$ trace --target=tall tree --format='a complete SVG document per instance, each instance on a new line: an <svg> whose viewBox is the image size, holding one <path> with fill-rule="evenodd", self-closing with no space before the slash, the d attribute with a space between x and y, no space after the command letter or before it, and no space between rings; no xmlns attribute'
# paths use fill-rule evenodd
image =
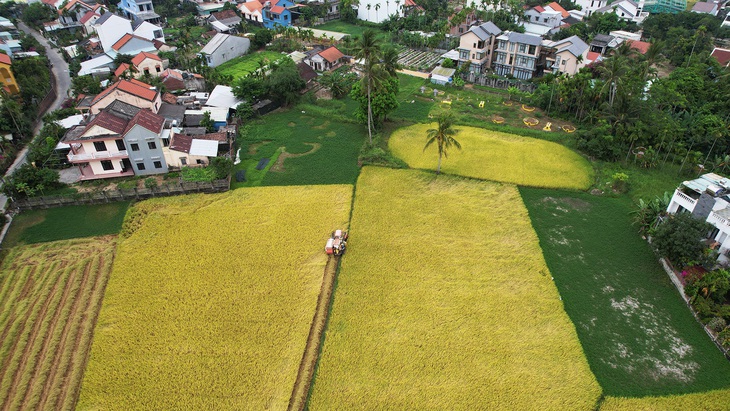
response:
<svg viewBox="0 0 730 411"><path fill-rule="evenodd" d="M442 157L447 157L447 149L453 146L461 150L461 145L454 137L458 131L453 126L453 116L449 113L444 112L438 115L437 120L437 128L427 130L427 141L424 147L424 151L431 145L436 142L438 150L438 156L437 174L440 174Z"/></svg>
<svg viewBox="0 0 730 411"><path fill-rule="evenodd" d="M356 58L364 60L363 65L363 75L362 80L367 92L368 101L367 118L369 142L372 144L372 129L373 123L371 103L372 105L372 92L380 78L382 78L382 71L378 65L379 60L381 56L381 40L373 29L367 29L362 35L358 41L354 44L354 53Z"/></svg>

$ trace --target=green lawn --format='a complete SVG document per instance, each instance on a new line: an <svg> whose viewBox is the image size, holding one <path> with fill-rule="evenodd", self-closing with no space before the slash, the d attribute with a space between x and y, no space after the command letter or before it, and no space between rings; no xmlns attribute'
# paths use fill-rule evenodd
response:
<svg viewBox="0 0 730 411"><path fill-rule="evenodd" d="M314 28L320 30L334 31L344 33L350 34L352 36L361 36L364 31L368 29L368 27L347 23L343 21L339 20L335 20L324 24L313 27ZM377 32L381 32L381 30L373 28L371 29Z"/></svg>
<svg viewBox="0 0 730 411"><path fill-rule="evenodd" d="M268 51L256 52L258 53L249 54L229 60L216 68L216 70L225 75L231 75L234 80L240 77L244 77L253 72L259 67L257 63L261 60L266 59L272 62L279 60L286 56L277 52Z"/></svg>
<svg viewBox="0 0 730 411"><path fill-rule="evenodd" d="M639 199L650 200L667 192L671 195L681 181L688 179L696 178L696 174L688 174L686 166L683 175L678 174L679 166L675 164L667 163L666 166L660 166L648 169L631 164L625 165L620 163L594 162L596 166L596 179L595 186L604 191L610 193L613 174L619 172L625 173L629 176L628 183L628 196L637 203Z"/></svg>
<svg viewBox="0 0 730 411"><path fill-rule="evenodd" d="M693 317L645 241L641 240L631 222L632 203L626 198L609 198L574 192L519 188L540 241L544 256L564 301L566 311L574 323L592 370L607 396L633 397L690 393L730 387L730 364L721 354Z"/></svg>
<svg viewBox="0 0 730 411"><path fill-rule="evenodd" d="M115 234L120 231L129 202L115 202L107 204L95 205L71 206L27 211L20 214L15 217L2 245L6 249L18 245L85 237Z"/></svg>
<svg viewBox="0 0 730 411"><path fill-rule="evenodd" d="M339 184L355 184L359 171L357 161L360 148L366 133L362 125L343 121L333 110L309 105L301 105L289 110L270 114L250 123L241 141L240 155L242 162L234 168L234 177L237 170L246 169L247 183L233 183L233 188L249 186L268 185ZM254 170L261 158L271 158L268 167L262 171ZM276 165L278 159L283 168ZM338 106L345 107L342 102Z"/></svg>

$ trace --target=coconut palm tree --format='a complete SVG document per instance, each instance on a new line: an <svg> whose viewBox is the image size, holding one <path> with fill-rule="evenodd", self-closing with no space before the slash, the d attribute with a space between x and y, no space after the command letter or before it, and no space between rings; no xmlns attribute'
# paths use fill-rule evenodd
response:
<svg viewBox="0 0 730 411"><path fill-rule="evenodd" d="M388 47L383 50L381 59L384 70L392 77L397 77L397 70L401 68L401 67L398 61L399 57L398 51L392 47Z"/></svg>
<svg viewBox="0 0 730 411"><path fill-rule="evenodd" d="M362 80L364 85L367 90L368 107L367 114L368 132L370 144L372 144L372 116L371 95L380 77L379 74L378 63L381 53L381 40L373 29L367 29L354 45L354 54L357 59L364 59L364 67Z"/></svg>
<svg viewBox="0 0 730 411"><path fill-rule="evenodd" d="M427 141L424 147L424 152L431 144L435 143L437 144L439 157L438 156L437 174L440 174L442 157L447 157L447 149L453 145L460 150L462 145L453 137L459 131L453 128L453 116L449 113L444 112L438 115L437 120L437 128L427 130Z"/></svg>
<svg viewBox="0 0 730 411"><path fill-rule="evenodd" d="M371 4L368 4L367 3L366 8L368 12L368 22L369 20L369 12L371 9Z"/></svg>
<svg viewBox="0 0 730 411"><path fill-rule="evenodd" d="M376 21L378 21L378 10L379 10L381 6L380 7L380 3L376 3L378 4L375 4L374 8L376 13Z"/></svg>

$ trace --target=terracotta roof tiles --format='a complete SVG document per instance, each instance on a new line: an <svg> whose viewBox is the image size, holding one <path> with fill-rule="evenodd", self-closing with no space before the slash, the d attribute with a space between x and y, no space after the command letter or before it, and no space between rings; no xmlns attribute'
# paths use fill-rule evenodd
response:
<svg viewBox="0 0 730 411"><path fill-rule="evenodd" d="M326 60L331 63L335 62L341 58L345 55L334 46L332 46L327 49L322 51L318 53L320 56Z"/></svg>
<svg viewBox="0 0 730 411"><path fill-rule="evenodd" d="M144 60L148 58L162 63L162 59L158 56L154 54L146 52L143 51L136 55L132 60L132 64L136 66L139 66Z"/></svg>
<svg viewBox="0 0 730 411"><path fill-rule="evenodd" d="M130 129L136 125L138 125L154 133L159 133L165 121L164 118L154 113L148 109L143 109L138 112L128 123L125 129L123 134L126 134Z"/></svg>
<svg viewBox="0 0 730 411"><path fill-rule="evenodd" d="M6 54L2 53L0 53L0 54L0 63L11 65L12 63L11 57Z"/></svg>
<svg viewBox="0 0 730 411"><path fill-rule="evenodd" d="M91 105L95 104L102 99L116 90L122 91L149 101L154 101L158 94L158 91L147 84L134 79L130 80L120 80L112 85L96 96Z"/></svg>

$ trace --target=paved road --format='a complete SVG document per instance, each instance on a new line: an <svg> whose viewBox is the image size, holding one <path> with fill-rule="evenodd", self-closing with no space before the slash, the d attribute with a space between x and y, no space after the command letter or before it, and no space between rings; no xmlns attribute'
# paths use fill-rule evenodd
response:
<svg viewBox="0 0 730 411"><path fill-rule="evenodd" d="M53 65L51 69L56 81L57 98L46 112L50 112L61 107L63 101L67 98L71 84L68 65L57 50L52 48L50 43L44 37L19 20L17 26L20 30L35 37L46 49L46 54L49 60ZM27 152L27 146L20 151L16 160L10 167L5 175L9 175L26 162ZM5 210L7 199L4 195L0 194L0 207ZM43 125L41 120L34 130L34 138L38 136L39 131ZM38 113L41 118L46 113Z"/></svg>

